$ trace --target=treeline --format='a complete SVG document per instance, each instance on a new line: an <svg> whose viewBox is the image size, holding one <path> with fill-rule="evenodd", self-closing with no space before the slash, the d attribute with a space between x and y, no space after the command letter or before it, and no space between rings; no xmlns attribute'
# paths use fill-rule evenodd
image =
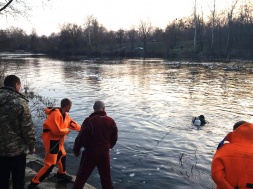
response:
<svg viewBox="0 0 253 189"><path fill-rule="evenodd" d="M150 22L140 21L139 27L133 27L128 30L119 29L118 31L114 31L108 30L102 25L92 16L86 18L85 24L81 26L71 23L61 26L59 33L53 33L49 36L38 36L35 30L28 36L22 29L16 28L11 28L4 30L0 30L0 52L6 51L13 52L22 50L34 53L42 53L59 56L66 55L79 55L92 57L96 56L121 57L147 57L176 58L205 58L226 59L234 58L253 59L253 12L250 4L245 4L236 7L234 6L229 10L225 10L215 13L215 9L212 10L209 18L204 20L203 14L198 14L194 11L194 15L186 18L176 19L169 23L165 29L158 28L154 28Z"/></svg>

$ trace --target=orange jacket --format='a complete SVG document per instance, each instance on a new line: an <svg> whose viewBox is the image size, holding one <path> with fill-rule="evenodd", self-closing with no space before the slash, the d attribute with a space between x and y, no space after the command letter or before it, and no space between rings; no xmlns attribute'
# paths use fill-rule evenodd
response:
<svg viewBox="0 0 253 189"><path fill-rule="evenodd" d="M216 152L213 159L211 169L212 178L217 185L216 189L233 189L237 187L241 189L253 188L253 124L249 123L244 123L235 130L227 135L226 140L230 142L225 144L220 148Z"/></svg>
<svg viewBox="0 0 253 189"><path fill-rule="evenodd" d="M65 117L63 117L62 112L61 114L60 108L47 108L46 107L45 112L48 116L43 125L43 133L47 134L49 139L52 140L58 140L62 138L63 136L68 134L69 133L69 129L73 130L80 131L81 127L79 124L75 123L75 121L70 117L69 117L68 113L65 113Z"/></svg>

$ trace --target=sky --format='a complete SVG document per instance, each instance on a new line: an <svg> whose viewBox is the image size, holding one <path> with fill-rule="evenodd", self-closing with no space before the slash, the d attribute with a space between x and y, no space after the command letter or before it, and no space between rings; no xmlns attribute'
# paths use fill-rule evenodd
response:
<svg viewBox="0 0 253 189"><path fill-rule="evenodd" d="M0 26L2 30L12 26L18 27L25 30L29 34L34 28L39 36L44 35L49 35L55 32L59 32L62 25L68 23L83 25L88 16L92 16L97 19L98 23L104 26L106 29L115 31L119 29L131 29L131 27L138 27L141 21L150 21L153 27L158 27L162 29L165 29L168 23L177 18L190 17L193 13L194 0L53 0L49 1L47 5L42 4L39 0L37 4L32 0L34 4L32 11L29 18L13 18L8 16L7 18L0 14ZM208 4L212 0L197 0L198 5L208 11L209 11ZM216 0L225 2L226 0Z"/></svg>

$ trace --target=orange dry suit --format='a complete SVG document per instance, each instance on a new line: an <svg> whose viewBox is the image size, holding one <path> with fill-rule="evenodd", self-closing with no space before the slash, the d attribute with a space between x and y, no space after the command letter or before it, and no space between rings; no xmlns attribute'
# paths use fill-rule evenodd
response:
<svg viewBox="0 0 253 189"><path fill-rule="evenodd" d="M244 123L232 132L231 132L226 136L225 140L229 142L222 145L216 152L213 159L211 168L211 172L212 178L217 185L216 189L236 189L234 188L244 189L253 188L253 124L249 123Z"/></svg>
<svg viewBox="0 0 253 189"><path fill-rule="evenodd" d="M63 115L60 108L47 108L46 107L45 112L48 116L43 125L43 129L42 138L45 151L44 165L32 180L33 183L38 184L44 180L50 173L56 164L58 165L58 173L63 174L67 173L66 172L65 168L66 164L66 153L64 147L64 143L66 135L69 133L69 129L73 130L80 131L81 127L80 125L74 122L72 118L71 119L67 113Z"/></svg>

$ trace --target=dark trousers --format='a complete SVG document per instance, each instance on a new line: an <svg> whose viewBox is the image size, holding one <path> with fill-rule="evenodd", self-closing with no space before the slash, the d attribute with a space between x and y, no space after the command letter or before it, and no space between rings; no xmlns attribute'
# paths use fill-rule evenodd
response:
<svg viewBox="0 0 253 189"><path fill-rule="evenodd" d="M9 186L10 172L12 175L13 189L24 189L25 182L24 181L25 177L26 159L26 155L24 154L21 155L12 157L0 156L0 188L3 189L9 189Z"/></svg>
<svg viewBox="0 0 253 189"><path fill-rule="evenodd" d="M87 151L83 151L79 169L76 178L75 182L73 186L73 189L82 189L95 167L97 167L99 172L102 189L111 189L113 188L112 183L110 171L110 159L109 150L85 150Z"/></svg>

